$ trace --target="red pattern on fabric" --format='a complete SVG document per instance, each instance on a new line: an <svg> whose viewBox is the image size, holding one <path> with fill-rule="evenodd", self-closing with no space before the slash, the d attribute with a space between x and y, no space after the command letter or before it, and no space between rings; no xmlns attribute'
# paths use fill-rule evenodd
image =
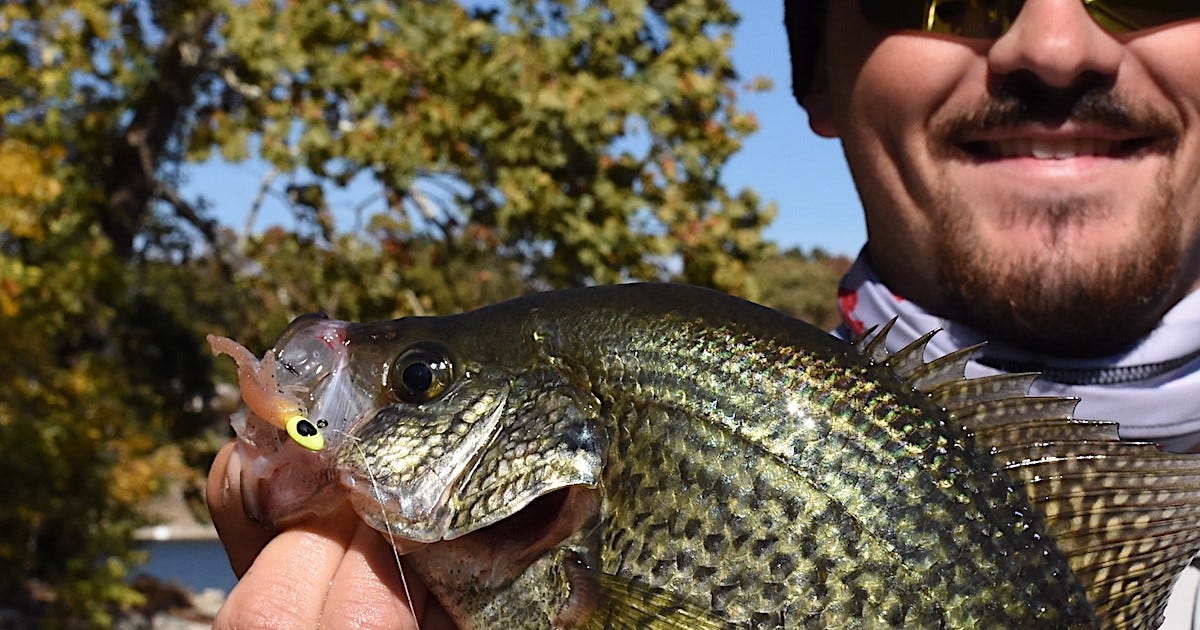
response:
<svg viewBox="0 0 1200 630"><path fill-rule="evenodd" d="M855 317L853 313L858 304L858 295L856 290L852 290L839 286L837 296L838 306L843 320L848 326L854 335L862 335L866 328L865 323L861 320Z"/></svg>

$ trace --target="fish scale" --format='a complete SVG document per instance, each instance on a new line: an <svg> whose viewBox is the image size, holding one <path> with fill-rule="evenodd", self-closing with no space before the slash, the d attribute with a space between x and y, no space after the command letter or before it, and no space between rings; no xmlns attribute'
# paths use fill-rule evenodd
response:
<svg viewBox="0 0 1200 630"><path fill-rule="evenodd" d="M882 349L888 328L850 345L776 311L711 291L675 285L626 285L537 294L456 315L359 324L307 316L288 327L272 351L294 368L272 374L226 339L219 344L256 378L243 388L272 382L305 395L287 409L307 410L307 417L286 421L324 428L323 447L265 453L274 466L246 465L245 470L306 470L305 480L336 479L366 522L387 534L450 615L463 628L619 628L678 629L831 627L1014 628L1151 628L1157 625L1174 577L1200 547L1200 458L1167 454L1146 443L1121 442L1110 423L1073 419L1073 399L1027 397L1030 373L964 380L970 348L925 363L926 336L894 354ZM244 414L257 448L287 441L280 418L256 418L253 408ZM289 497L329 501L330 489L304 487L270 495ZM266 513L288 515L284 507L267 505Z"/></svg>
<svg viewBox="0 0 1200 630"><path fill-rule="evenodd" d="M791 574L777 601L740 602L734 610L707 603L728 618L742 623L780 610L785 618L825 620L820 611L850 611L859 618L867 608L885 611L881 622L926 626L976 624L985 616L998 627L1009 627L1029 614L1020 609L1010 618L1000 603L1008 600L1036 606L1030 585L1012 584L1012 592L995 591L995 601L981 603L974 597L961 618L950 618L945 610L910 619L897 611L918 598L943 603L951 611L967 592L991 589L992 569L982 565L976 546L968 553L939 557L936 551L961 549L962 536L988 546L994 530L1008 526L1017 537L1032 523L986 521L974 531L947 518L930 518L929 505L939 506L936 496L972 483L962 475L942 476L946 489L920 477L929 470L946 470L953 455L952 440L928 424L937 420L903 405L891 394L880 395L874 380L816 357L788 353L777 347L729 340L729 333L709 327L674 326L639 336L639 370L625 365L612 376L603 360L593 379L600 398L633 397L653 400L678 411L650 422L633 411L614 414L628 433L638 426L650 435L630 435L628 451L618 450L614 462L635 462L641 470L669 452L669 461L693 458L699 453L753 453L739 468L723 458L704 467L707 475L739 475L738 487L759 489L756 495L738 498L746 505L710 519L716 523L744 523L765 511L747 499L763 502L767 488L826 503L816 513L806 512L785 521L758 521L736 535L729 532L712 557L726 566L698 583L691 574L674 573L660 586L673 591L688 586L706 592L735 578L751 583L770 583L760 569L763 558L750 552L741 564L734 563L738 538L764 532L786 537L781 546L789 556L803 557L798 548L827 549L832 557L853 558L853 568L854 576L803 566ZM721 497L730 485L720 479L680 480L668 466L641 475L659 480L661 487L622 487L619 480L628 473L622 464L610 465L607 479L613 514L634 514L633 518L613 522L605 531L639 531L635 524L720 508L711 504L703 509L669 502L673 492L693 486L713 488L706 496ZM800 423L787 414L755 413L788 398L780 392L803 390L802 381L814 398L800 401ZM742 427L730 426L730 418L756 417L769 419L759 424L748 449ZM653 518L619 504L629 492L647 495L638 505L661 508ZM655 574L653 564L614 564L605 570L632 575ZM763 468L775 464L773 483L742 478L746 467ZM591 329L610 354L624 354L620 331L608 337ZM791 374L764 387L754 387L750 374ZM1007 488L991 500L1013 512L1011 500L1024 498ZM819 523L822 532L789 532L787 522ZM915 433L939 435L943 446L915 443ZM916 487L906 506L890 488ZM825 439L797 439L796 424ZM700 540L672 538L684 548L705 547ZM920 598L902 588L905 574L914 580ZM805 598L821 602L811 612L794 603ZM729 379L730 371L710 368L738 364L740 378ZM946 531L926 526L930 521L957 523ZM824 482L799 492L794 484L816 480ZM978 470L974 463L962 461L960 471ZM801 467L810 477L800 480L791 471ZM982 489L993 485L989 479L973 481ZM885 492L870 494L863 489L875 487ZM792 540L807 535L807 546ZM762 450L775 456L764 461ZM834 401L825 392L839 392ZM980 495L960 492L955 497Z"/></svg>

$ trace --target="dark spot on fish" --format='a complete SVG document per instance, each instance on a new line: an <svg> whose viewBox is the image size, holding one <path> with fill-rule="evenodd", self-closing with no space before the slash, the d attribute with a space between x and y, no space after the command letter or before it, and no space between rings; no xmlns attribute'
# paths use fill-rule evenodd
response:
<svg viewBox="0 0 1200 630"><path fill-rule="evenodd" d="M762 591L768 600L777 601L781 601L787 597L789 590L786 584L774 582L762 583ZM766 621L766 618L761 621Z"/></svg>
<svg viewBox="0 0 1200 630"><path fill-rule="evenodd" d="M661 577L666 575L673 574L673 563L666 560L659 560L652 569L651 572L655 577Z"/></svg>
<svg viewBox="0 0 1200 630"><path fill-rule="evenodd" d="M740 585L736 584L724 584L715 586L711 593L711 599L714 610L721 611L725 610L728 606L734 594L735 596Z"/></svg>
<svg viewBox="0 0 1200 630"><path fill-rule="evenodd" d="M785 515L787 516L787 520L794 522L794 521L798 520L803 510L803 505L798 495L794 497L785 497L783 505Z"/></svg>
<svg viewBox="0 0 1200 630"><path fill-rule="evenodd" d="M897 627L902 626L907 614L907 605L902 599L895 601L888 609L884 611L884 619L891 625Z"/></svg>
<svg viewBox="0 0 1200 630"><path fill-rule="evenodd" d="M689 484L695 482L695 473L692 467L692 463L686 458L680 458L678 464L679 480L685 484Z"/></svg>
<svg viewBox="0 0 1200 630"><path fill-rule="evenodd" d="M770 559L770 567L772 576L781 580L792 574L796 566L794 558L787 554L781 553L777 553Z"/></svg>
<svg viewBox="0 0 1200 630"><path fill-rule="evenodd" d="M714 534L710 534L704 538L704 549L711 553L717 553L721 548L725 540L724 536Z"/></svg>
<svg viewBox="0 0 1200 630"><path fill-rule="evenodd" d="M665 531L668 527L667 523L659 521L660 522L652 522L645 526L646 538L649 539L654 539L660 536L668 537L669 533Z"/></svg>
<svg viewBox="0 0 1200 630"><path fill-rule="evenodd" d="M755 555L764 556L773 549L778 542L778 537L771 535L754 542L753 549Z"/></svg>
<svg viewBox="0 0 1200 630"><path fill-rule="evenodd" d="M826 599L829 595L829 589L828 582L830 573L834 563L832 559L828 557L813 557L812 583L810 586L813 592L813 596L819 599Z"/></svg>
<svg viewBox="0 0 1200 630"><path fill-rule="evenodd" d="M716 573L717 571L716 567L700 565L696 567L693 573L694 578L698 581L706 580Z"/></svg>

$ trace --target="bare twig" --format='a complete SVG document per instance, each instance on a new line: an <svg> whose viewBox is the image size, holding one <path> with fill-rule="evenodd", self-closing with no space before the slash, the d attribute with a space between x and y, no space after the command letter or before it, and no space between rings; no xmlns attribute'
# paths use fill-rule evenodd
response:
<svg viewBox="0 0 1200 630"><path fill-rule="evenodd" d="M195 207L182 197L178 190L159 181L155 186L155 197L169 204L173 209L175 214L199 231L210 248L225 280L232 283L234 274L231 267L224 257L217 235L217 221L210 219L204 218Z"/></svg>
<svg viewBox="0 0 1200 630"><path fill-rule="evenodd" d="M238 240L238 248L243 251L254 223L257 219L258 214L273 183L280 173L277 168L272 168L264 177L247 213L242 232L240 234Z"/></svg>

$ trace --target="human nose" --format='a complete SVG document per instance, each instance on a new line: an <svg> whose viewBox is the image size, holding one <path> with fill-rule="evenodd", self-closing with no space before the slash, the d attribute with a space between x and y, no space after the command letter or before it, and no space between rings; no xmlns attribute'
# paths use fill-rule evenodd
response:
<svg viewBox="0 0 1200 630"><path fill-rule="evenodd" d="M989 63L994 75L1009 76L1023 71L1034 75L1045 85L1056 88L1070 88L1088 77L1102 77L1109 81L1115 76L1123 51L1121 43L1097 24L1088 14L1080 0L1026 0L1008 31L995 40L988 53Z"/></svg>

